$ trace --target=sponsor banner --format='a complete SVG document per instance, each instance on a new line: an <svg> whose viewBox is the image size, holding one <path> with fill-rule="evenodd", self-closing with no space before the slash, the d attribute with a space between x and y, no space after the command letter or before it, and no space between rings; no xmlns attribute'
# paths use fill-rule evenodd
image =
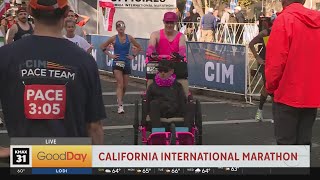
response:
<svg viewBox="0 0 320 180"><path fill-rule="evenodd" d="M233 45L213 43L198 43L188 42L187 45L188 72L189 74L189 84L197 87L201 87L218 90L238 93L245 94L246 90L246 47L239 45Z"/></svg>
<svg viewBox="0 0 320 180"><path fill-rule="evenodd" d="M102 70L108 71L112 72L112 59L108 58L108 56L101 50L100 45L107 41L110 38L107 36L91 35L87 38L89 42L89 43L93 45L92 55L95 59L97 63L99 69Z"/></svg>
<svg viewBox="0 0 320 180"><path fill-rule="evenodd" d="M141 78L145 78L146 74L146 66L145 62L146 56L146 52L148 45L148 39L144 39L136 38L137 42L141 45L142 49L139 54L139 56L138 54L134 60L132 60L131 67L132 70L131 73L132 76Z"/></svg>
<svg viewBox="0 0 320 180"><path fill-rule="evenodd" d="M176 0L112 0L113 3L116 8L146 8L156 8L160 9L165 8L175 8L177 7L176 2Z"/></svg>
<svg viewBox="0 0 320 180"><path fill-rule="evenodd" d="M116 145L110 146L93 146L92 153L92 163L93 167L271 167L310 167L310 146L291 146L267 145L247 146L243 145L231 146L213 146L209 145L197 146L193 146L191 151L190 146L134 146Z"/></svg>
<svg viewBox="0 0 320 180"><path fill-rule="evenodd" d="M236 93L245 94L246 90L246 47L241 45L236 45L208 43L187 42L187 48L188 70L189 77L188 78L190 86L205 88ZM96 59L99 69L112 72L112 60L107 57L101 50L99 46L107 40L108 36L91 35L89 39L94 46L92 54ZM148 39L143 39L137 38L138 43L142 46L142 50L138 56L131 62L131 75L135 77L145 78L146 70L145 60L148 43Z"/></svg>

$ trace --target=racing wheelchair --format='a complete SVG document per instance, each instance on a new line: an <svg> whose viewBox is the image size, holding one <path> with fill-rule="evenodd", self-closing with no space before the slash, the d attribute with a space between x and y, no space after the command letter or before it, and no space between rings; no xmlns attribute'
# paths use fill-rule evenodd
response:
<svg viewBox="0 0 320 180"><path fill-rule="evenodd" d="M134 122L133 126L134 130L134 145L139 145L139 133L141 133L141 144L148 145L202 145L202 117L201 106L199 100L193 99L192 95L189 90L188 77L188 69L187 64L181 56L177 54L176 58L166 57L157 56L157 58L153 58L150 56L148 56L149 60L146 66L146 90L153 82L155 76L158 71L158 61L168 60L172 61L174 65L174 73L178 82L182 85L184 91L187 97L187 102L186 106L188 106L187 110L193 110L191 120L192 118L191 127L185 127L184 123L185 117L160 118L161 128L152 128L152 124L150 116L147 111L147 100L146 91L142 94L141 96L141 100L136 100L134 106ZM141 115L140 112L139 105L141 101Z"/></svg>

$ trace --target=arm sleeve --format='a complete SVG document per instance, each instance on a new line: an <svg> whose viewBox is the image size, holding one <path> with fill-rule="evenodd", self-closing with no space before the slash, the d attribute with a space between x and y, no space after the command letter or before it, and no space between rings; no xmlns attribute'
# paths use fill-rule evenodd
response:
<svg viewBox="0 0 320 180"><path fill-rule="evenodd" d="M201 29L203 27L204 23L204 17L202 17L201 20Z"/></svg>
<svg viewBox="0 0 320 180"><path fill-rule="evenodd" d="M290 29L290 25L285 25L284 21L284 16L280 16L282 17L278 19L274 23L267 46L266 51L266 64L265 68L266 82L266 87L267 91L269 94L273 94L276 89L278 88L280 80L281 80L286 63L288 55L290 45L291 37L289 32L291 32Z"/></svg>
<svg viewBox="0 0 320 180"><path fill-rule="evenodd" d="M87 81L88 86L87 93L87 99L85 112L86 122L89 123L98 121L106 118L105 108L103 102L101 86L98 70L97 66L95 61L91 55L87 54L88 58L88 63L86 67L87 75L89 77L85 78L88 82Z"/></svg>

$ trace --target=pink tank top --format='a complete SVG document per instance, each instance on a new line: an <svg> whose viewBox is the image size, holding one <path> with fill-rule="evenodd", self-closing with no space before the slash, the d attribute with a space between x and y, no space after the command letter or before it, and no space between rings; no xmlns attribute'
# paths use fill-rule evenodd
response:
<svg viewBox="0 0 320 180"><path fill-rule="evenodd" d="M164 29L161 29L160 32L160 36L157 48L156 49L157 53L160 55L170 55L174 52L179 52L179 44L180 38L182 34L183 33L178 32L178 33L173 41L170 42L165 35Z"/></svg>

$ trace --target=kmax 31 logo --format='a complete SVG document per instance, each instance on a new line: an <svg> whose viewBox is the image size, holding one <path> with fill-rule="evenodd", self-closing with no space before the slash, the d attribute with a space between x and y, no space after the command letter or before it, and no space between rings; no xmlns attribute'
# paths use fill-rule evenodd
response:
<svg viewBox="0 0 320 180"><path fill-rule="evenodd" d="M83 145L77 146L48 145L46 146L32 146L32 167L91 167L92 165L92 147Z"/></svg>

